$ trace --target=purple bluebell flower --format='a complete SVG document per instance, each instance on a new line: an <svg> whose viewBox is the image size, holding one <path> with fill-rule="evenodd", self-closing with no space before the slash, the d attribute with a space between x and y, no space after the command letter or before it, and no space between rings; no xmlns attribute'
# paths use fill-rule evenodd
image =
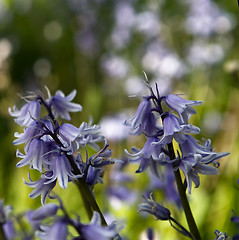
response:
<svg viewBox="0 0 239 240"><path fill-rule="evenodd" d="M40 118L41 106L39 101L38 100L34 100L27 103L19 110L14 106L13 111L9 107L9 114L13 117L15 118L15 122L19 124L21 126L27 126L35 120Z"/></svg>
<svg viewBox="0 0 239 240"><path fill-rule="evenodd" d="M31 217L32 220L39 221L46 219L44 218L55 216L59 207L57 207L59 206L53 203L49 203L49 204L44 205L38 209L32 212Z"/></svg>
<svg viewBox="0 0 239 240"><path fill-rule="evenodd" d="M52 171L52 175L48 176L50 177L45 177L49 179L45 184L46 184L57 181L58 179L58 185L59 183L60 187L66 189L68 185L68 182L82 176L83 175L74 175L72 172L72 168L70 163L65 154L61 153L56 153L53 160L49 162L49 166Z"/></svg>
<svg viewBox="0 0 239 240"><path fill-rule="evenodd" d="M139 160L139 157L144 156L142 157L148 158L152 157L155 160L160 161L164 161L166 157L162 150L163 146L163 144L158 144L160 139L155 137L147 137L147 139L142 149L141 150L135 149L137 148L132 148L133 153L132 154L130 153L126 150L124 151L130 156L130 160Z"/></svg>
<svg viewBox="0 0 239 240"><path fill-rule="evenodd" d="M42 205L44 205L46 204L46 200L49 196L52 190L55 186L56 184L56 180L49 182L49 179L51 179L53 175L54 174L50 171L49 171L42 174L40 179L34 182L30 177L30 174L29 177L30 182L25 181L25 179L23 179L25 184L30 187L35 189L29 194L30 199L31 198L35 198L41 195L41 201Z"/></svg>
<svg viewBox="0 0 239 240"><path fill-rule="evenodd" d="M24 132L19 134L17 131L14 135L17 139L13 141L13 144L17 145L25 143L29 143L28 142L35 138L40 138L45 132L45 130L40 122L36 121L34 121L30 123L30 125L24 128Z"/></svg>
<svg viewBox="0 0 239 240"><path fill-rule="evenodd" d="M76 94L76 90L74 90L67 96L65 96L63 92L59 90L55 93L55 95L51 97L50 97L49 101L48 99L49 105L53 107L53 113L56 119L59 115L62 119L70 120L71 119L69 113L70 112L77 112L82 110L82 106L79 104L70 102L74 99L74 98Z"/></svg>
<svg viewBox="0 0 239 240"><path fill-rule="evenodd" d="M78 141L80 145L81 146L85 147L86 144L92 147L93 149L98 150L99 150L99 147L97 143L98 143L104 140L104 136L100 134L100 130L101 130L100 126L95 124L93 126L92 123L92 118L89 123L84 122L80 125L79 130L79 139Z"/></svg>
<svg viewBox="0 0 239 240"><path fill-rule="evenodd" d="M211 163L216 160L222 157L229 155L229 152L225 152L219 153L212 151L211 152L212 147L204 146L199 144L195 138L189 135L185 134L184 137L185 138L183 142L179 144L180 149L182 153L182 157L191 156L192 156L195 154L199 154L203 157L202 162L207 164Z"/></svg>
<svg viewBox="0 0 239 240"><path fill-rule="evenodd" d="M108 144L106 140L104 148L97 153L90 157L89 162L92 166L97 167L102 167L111 164L116 163L111 158L112 153L110 149L107 149L109 145Z"/></svg>
<svg viewBox="0 0 239 240"><path fill-rule="evenodd" d="M62 149L67 151L71 154L74 154L79 147L79 144L77 140L79 135L79 128L78 128L73 125L68 123L65 123L61 125L58 130L58 135L59 135L61 140L64 147Z"/></svg>
<svg viewBox="0 0 239 240"><path fill-rule="evenodd" d="M40 170L38 171L42 172L42 167L44 163L45 146L45 142L43 140L39 139L33 139L30 143L25 146L25 151L26 155L23 154L18 150L17 149L16 156L24 159L18 162L16 166L18 167L22 167L26 165L30 165L33 169Z"/></svg>
<svg viewBox="0 0 239 240"><path fill-rule="evenodd" d="M141 150L140 150L136 148L132 148L133 153L129 153L126 149L125 151L129 156L129 160L132 162L140 162L140 165L137 171L135 172L139 173L144 171L151 165L152 165L156 164L156 160L159 163L163 163L169 160L168 156L163 152L162 148L164 147L163 144L156 144L159 142L159 138L153 137L148 137L144 146Z"/></svg>
<svg viewBox="0 0 239 240"><path fill-rule="evenodd" d="M192 107L194 106L201 105L202 103L202 101L192 101L186 100L182 98L177 95L171 94L169 94L165 99L166 104L176 112L178 113L182 122L187 123L188 123L188 120L192 114L196 114L196 110Z"/></svg>
<svg viewBox="0 0 239 240"><path fill-rule="evenodd" d="M144 133L148 136L152 136L157 134L158 133L157 122L155 115L152 113L152 109L151 102L149 98L144 98L140 103L135 115L130 119L125 121L124 123L125 125L130 127L130 134L137 135Z"/></svg>
<svg viewBox="0 0 239 240"><path fill-rule="evenodd" d="M144 197L145 202L141 204L139 204L139 212L144 212L152 215L158 220L169 220L171 215L170 211L168 209L157 203L153 200L152 195L148 198Z"/></svg>
<svg viewBox="0 0 239 240"><path fill-rule="evenodd" d="M61 240L67 240L68 233L68 229L67 226L68 222L63 218L59 218L50 226L42 226L41 229L42 231L37 232L36 236L41 240L48 240L52 239Z"/></svg>
<svg viewBox="0 0 239 240"><path fill-rule="evenodd" d="M215 175L219 174L218 169L215 167L211 165L208 165L203 162L203 157L199 154L194 154L193 156L189 156L182 158L180 162L179 167L183 172L184 173L188 188L188 192L191 193L192 183L193 181L194 183L196 188L199 187L200 183L199 175L197 174L210 175Z"/></svg>
<svg viewBox="0 0 239 240"><path fill-rule="evenodd" d="M17 235L16 228L15 230L14 225L12 221L9 220L5 221L5 222L2 227L6 238L8 240L12 240L16 239Z"/></svg>
<svg viewBox="0 0 239 240"><path fill-rule="evenodd" d="M0 226L2 229L4 234L7 239L8 240L12 240L16 238L17 237L16 233L17 234L16 230L14 226L13 219L11 219L10 215L12 211L12 207L8 205L4 206L4 204L3 200L0 200Z"/></svg>
<svg viewBox="0 0 239 240"><path fill-rule="evenodd" d="M93 167L91 166L89 166L87 173L86 182L89 186L93 186L98 183L103 183L102 175L103 173L102 169Z"/></svg>
<svg viewBox="0 0 239 240"><path fill-rule="evenodd" d="M97 239L98 240L109 240L113 238L117 235L116 226L115 224L111 224L106 227L102 226L101 225L101 220L100 215L96 212L95 211L91 220L90 224L87 225L83 224L79 224L81 239L93 240Z"/></svg>
<svg viewBox="0 0 239 240"><path fill-rule="evenodd" d="M163 127L164 133L163 138L157 143L164 144L168 144L172 142L173 138L173 136L178 143L179 143L183 142L184 138L182 134L180 133L187 133L196 134L200 133L200 129L197 127L190 124L184 124L175 114L169 113L168 113L164 119L163 122Z"/></svg>

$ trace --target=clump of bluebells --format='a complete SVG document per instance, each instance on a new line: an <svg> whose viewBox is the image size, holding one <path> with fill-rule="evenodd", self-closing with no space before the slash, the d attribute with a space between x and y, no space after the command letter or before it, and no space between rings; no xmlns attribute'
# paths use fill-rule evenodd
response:
<svg viewBox="0 0 239 240"><path fill-rule="evenodd" d="M27 103L19 110L14 106L13 110L9 108L10 115L14 117L15 122L24 128L23 133L15 133L16 140L12 143L16 145L25 144L23 153L17 149L16 156L21 159L17 164L17 167L27 166L40 172L40 178L34 182L29 175L29 181L24 179L24 183L33 189L29 196L31 198L35 198L41 195L41 202L44 207L38 210L36 214L38 220L44 220L44 218L55 216L56 212L59 207L55 205L46 205L47 198L55 199L55 195L51 193L57 183L65 190L70 182L74 182L80 191L83 202L91 222L88 226L80 223L79 219L73 220L65 213L63 217L55 217L51 226L40 227L38 237L41 239L67 239L67 225L72 225L80 235L74 239L93 239L97 237L102 240L107 239L112 239L118 235L114 226L107 226L105 219L96 202L93 192L94 185L102 181L102 177L105 166L115 163L111 158L111 150L108 149L108 143L100 133L100 126L84 122L77 127L65 121L71 120L69 112L77 112L82 110L82 105L71 102L76 94L76 90L73 91L66 97L62 91L57 91L53 97L47 88L47 97L44 96L43 92L29 93L28 96L22 97ZM89 156L87 149L88 145L97 151L94 155ZM101 150L99 144L103 142L105 144ZM86 154L85 159L82 155L82 148ZM60 209L64 210L62 203Z"/></svg>
<svg viewBox="0 0 239 240"><path fill-rule="evenodd" d="M33 182L29 172L29 180L24 179L24 183L34 189L28 197L34 198L41 196L42 207L34 211L29 210L20 217L13 216L10 206L4 206L2 200L0 204L0 238L6 240L18 238L26 240L32 240L36 237L43 240L47 239L100 240L122 239L118 233L119 228L114 222L108 225L96 201L93 191L94 186L98 183L103 183L103 178L105 167L116 162L111 157L111 151L105 138L100 133L100 126L84 122L77 127L67 122L71 120L70 113L83 110L81 105L72 102L76 94L75 90L66 97L62 91L57 91L53 97L46 87L46 97L42 91L32 92L22 98L26 103L21 109L10 108L9 112L17 124L24 127L23 133L15 133L16 140L12 143L16 145L24 144L24 152L17 150L16 155L21 160L17 163L17 167L28 166L32 169L39 171L40 178ZM160 96L157 85L155 93L149 85L150 94L143 97L135 115L123 123L130 128L130 135L145 135L146 141L142 149L133 147L130 152L126 150L127 156L126 161L121 161L116 170L111 172L111 184L108 190L108 195L116 197L129 203L135 201L136 193L124 185L132 180L130 176L122 172L126 164L133 162L140 163L136 173L141 173L149 169L150 182L144 196L144 202L139 205L139 212L153 215L156 220L169 221L170 225L181 234L192 239L200 240L201 238L191 211L187 197L186 191L191 194L193 185L200 187L200 175L213 175L218 174L218 159L229 154L215 152L209 139L200 143L192 135L200 133L200 129L189 122L191 114L196 114L195 106L202 105L202 101L190 101L172 93L166 96ZM71 182L75 183L79 191L90 222L89 224L82 223L79 215L75 213L73 217L68 214L60 198L53 191L57 183L61 188L66 189ZM172 215L169 209L155 201L151 192L155 189L160 189L164 191L168 200L174 202L184 210L188 224L189 230L180 224ZM32 226L30 232L16 230L15 224L21 222L24 217ZM216 240L229 239L228 235L215 230ZM149 240L153 238L154 232L150 227L147 234ZM95 150L95 154L89 156L88 146ZM48 198L56 200L58 204L46 202ZM74 235L69 231L70 227L74 229ZM238 218L234 217L231 221L238 222Z"/></svg>
<svg viewBox="0 0 239 240"><path fill-rule="evenodd" d="M229 154L230 153L218 153L214 151L210 140L205 140L201 143L196 140L193 135L200 133L200 129L189 122L191 115L196 113L195 107L202 104L202 101L192 101L183 99L180 95L171 94L164 96L160 96L157 85L156 86L156 94L150 86L150 95L143 97L140 103L135 115L124 123L130 130L130 134L135 135L145 135L146 141L142 149L133 147L130 153L126 150L130 160L134 162L139 162L139 166L136 173L140 173L149 168L156 177L160 178L160 173L159 169L166 166L174 173L177 186L183 208L185 212L190 231L186 231L174 218L176 224L179 228L174 226L180 233L193 239L201 239L186 196L186 189L191 194L193 184L198 188L200 184L200 179L199 175L214 175L219 173L218 170L219 164L217 160ZM151 199L146 199L145 203L140 205L140 211L150 213L160 220L169 220L172 224L172 218L169 211L164 207L156 203ZM183 173L185 181L182 182L181 172ZM177 144L177 151L174 149Z"/></svg>

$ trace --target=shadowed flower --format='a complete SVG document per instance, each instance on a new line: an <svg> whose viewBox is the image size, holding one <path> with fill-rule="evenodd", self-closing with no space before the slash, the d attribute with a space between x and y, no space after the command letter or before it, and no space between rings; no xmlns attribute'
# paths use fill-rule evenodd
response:
<svg viewBox="0 0 239 240"><path fill-rule="evenodd" d="M38 100L34 100L27 103L19 110L14 106L13 111L13 113L10 107L9 110L9 114L13 117L15 118L15 122L19 124L21 126L27 126L35 119L39 119L41 110L41 106L39 101Z"/></svg>
<svg viewBox="0 0 239 240"><path fill-rule="evenodd" d="M53 107L53 113L56 119L60 114L60 117L64 119L69 120L71 119L69 113L70 112L77 112L82 110L82 106L80 104L74 103L71 102L75 96L76 94L76 90L74 90L67 96L65 96L63 92L59 90L58 90L55 95L48 100L49 101L49 105Z"/></svg>
<svg viewBox="0 0 239 240"><path fill-rule="evenodd" d="M182 98L177 95L171 94L169 94L165 99L166 104L176 112L178 113L180 117L182 122L187 123L188 123L188 120L192 114L196 114L196 110L192 107L194 106L201 105L202 103L202 101L192 101L186 100Z"/></svg>
<svg viewBox="0 0 239 240"><path fill-rule="evenodd" d="M140 103L135 115L130 119L125 121L124 123L125 125L130 127L130 134L137 135L141 135L139 134L144 133L148 136L151 136L156 134L158 131L157 126L156 128L157 121L153 113L151 112L152 108L151 103L149 98L144 98Z"/></svg>

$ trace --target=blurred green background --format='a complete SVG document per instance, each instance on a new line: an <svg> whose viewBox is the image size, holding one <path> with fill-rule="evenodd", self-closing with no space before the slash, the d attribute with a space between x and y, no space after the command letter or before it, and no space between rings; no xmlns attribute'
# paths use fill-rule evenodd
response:
<svg viewBox="0 0 239 240"><path fill-rule="evenodd" d="M13 206L16 212L39 206L40 202L39 198L33 200L28 197L30 190L23 184L22 177L27 178L28 168L16 169L17 160L15 156L16 146L12 145L14 131L22 131L9 116L7 108L21 105L18 95L30 91L47 86L54 95L55 90L62 89L67 95L75 88L78 93L74 101L83 105L83 111L73 115L73 123L78 126L83 121L88 121L90 114L96 123L102 123L102 130L108 138L114 157L121 158L125 148L130 149L133 145L142 146L141 138L130 138L126 141L127 136L123 129L112 127L115 122L121 123L128 117L133 115L140 98L128 98L132 95L142 96L148 92L143 81L145 71L152 86L157 82L161 94L174 93L183 93L187 99L203 100L204 104L197 108L198 115L192 117L192 122L201 128L201 133L197 138L211 138L216 151L228 151L232 153L221 161L220 176L201 176L201 187L193 190L189 199L203 239L213 239L215 228L232 236L237 232L235 225L231 223L232 209L239 215L239 187L237 183L239 176L238 156L239 132L239 45L238 8L237 1L187 0L60 0L56 1L36 0L0 0L0 131L1 135L0 168L0 199ZM144 239L145 226L151 226L158 230L156 239L181 239L175 231L171 229L168 222L155 222L152 217L142 218L137 212L137 205L130 206L122 203L116 208L112 202L109 206L104 200L104 185L97 185L96 189L97 199L103 210L112 210L116 217L125 221L127 226L121 231L131 239ZM59 194L63 193L63 201L72 201L68 211L77 210L78 214L84 215L76 188L70 185L67 190L58 190ZM139 193L138 204L147 182L147 177L145 173L135 176L136 166L127 170L136 180L129 186ZM186 225L183 214L175 208L174 214Z"/></svg>

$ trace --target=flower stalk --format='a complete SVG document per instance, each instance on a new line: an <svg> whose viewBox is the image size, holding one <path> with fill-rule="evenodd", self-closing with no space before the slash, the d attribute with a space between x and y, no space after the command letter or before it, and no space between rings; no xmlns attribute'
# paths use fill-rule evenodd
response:
<svg viewBox="0 0 239 240"><path fill-rule="evenodd" d="M174 171L176 182L178 190L181 200L182 204L185 214L186 218L189 228L194 240L201 240L201 237L198 229L194 218L190 207L182 181L179 169L175 170L177 171ZM168 144L168 149L171 161L175 159L175 154L173 146L173 144L172 142Z"/></svg>

